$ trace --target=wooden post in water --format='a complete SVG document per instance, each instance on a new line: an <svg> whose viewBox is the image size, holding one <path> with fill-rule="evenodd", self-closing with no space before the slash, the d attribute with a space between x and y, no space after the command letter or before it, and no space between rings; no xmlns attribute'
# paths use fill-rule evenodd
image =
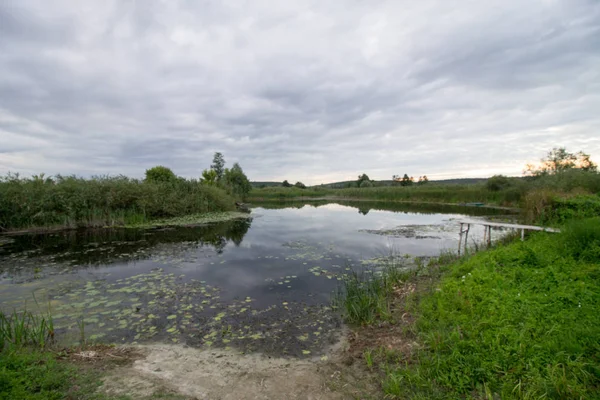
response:
<svg viewBox="0 0 600 400"><path fill-rule="evenodd" d="M521 229L521 241L524 241L524 235L525 229Z"/></svg>
<svg viewBox="0 0 600 400"><path fill-rule="evenodd" d="M465 232L465 236L464 251L465 255L467 253L468 237L469 232L470 228L470 224L467 224L467 228Z"/></svg>
<svg viewBox="0 0 600 400"><path fill-rule="evenodd" d="M461 253L462 238L463 232L463 223L460 223L459 236L458 253L459 257Z"/></svg>
<svg viewBox="0 0 600 400"><path fill-rule="evenodd" d="M488 233L487 237L488 243L487 242L488 247L491 247L491 236L492 228L493 227L489 226L486 228L488 229Z"/></svg>

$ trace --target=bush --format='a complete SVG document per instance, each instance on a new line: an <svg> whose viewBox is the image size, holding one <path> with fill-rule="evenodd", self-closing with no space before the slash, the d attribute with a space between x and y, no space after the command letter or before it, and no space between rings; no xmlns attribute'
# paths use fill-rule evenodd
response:
<svg viewBox="0 0 600 400"><path fill-rule="evenodd" d="M166 167L162 166L157 166L150 169L146 170L145 177L146 182L159 183L172 182L177 179L176 175L172 171L172 170Z"/></svg>
<svg viewBox="0 0 600 400"><path fill-rule="evenodd" d="M600 217L588 219L571 221L564 227L562 235L565 254L570 254L574 259L581 260L592 262L600 260Z"/></svg>
<svg viewBox="0 0 600 400"><path fill-rule="evenodd" d="M510 181L508 177L501 175L495 175L488 179L486 183L486 187L491 191L498 191L502 190L506 188L510 185Z"/></svg>
<svg viewBox="0 0 600 400"><path fill-rule="evenodd" d="M207 185L203 185L198 181L179 178L169 182L140 181L121 176L115 177L95 177L91 179L58 176L54 180L21 178L16 175L0 176L0 230L5 230L38 227L63 227L110 226L127 224L132 221L141 222L159 218L175 217L190 214L234 210L234 200L221 189Z"/></svg>

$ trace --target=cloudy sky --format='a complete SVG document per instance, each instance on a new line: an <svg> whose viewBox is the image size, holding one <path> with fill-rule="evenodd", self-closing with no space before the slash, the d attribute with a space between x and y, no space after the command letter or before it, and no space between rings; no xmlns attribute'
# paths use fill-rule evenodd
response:
<svg viewBox="0 0 600 400"><path fill-rule="evenodd" d="M159 164L171 167L179 176L196 177L210 164L214 151L222 151L228 164L239 162L251 180L298 180L311 184L354 178L365 171L373 179L390 179L395 173L436 178L488 176L497 173L519 176L526 162L537 160L555 145L589 153L596 162L600 161L600 0L423 0L417 1L341 0L249 1L231 0L107 0L1 0L0 5L0 172L92 175L120 173L140 178L146 169Z"/></svg>

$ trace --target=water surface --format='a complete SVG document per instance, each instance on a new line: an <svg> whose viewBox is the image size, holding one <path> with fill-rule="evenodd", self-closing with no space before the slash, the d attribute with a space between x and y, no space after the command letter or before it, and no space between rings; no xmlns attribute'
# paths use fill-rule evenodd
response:
<svg viewBox="0 0 600 400"><path fill-rule="evenodd" d="M458 241L458 220L467 217L485 218L505 211L467 207L412 206L360 203L272 204L254 208L248 220L239 220L203 226L144 230L125 229L72 231L42 235L23 235L5 239L0 247L0 296L2 310L23 309L51 309L57 328L57 336L76 342L83 335L86 339L123 343L157 341L181 342L195 346L221 346L280 355L310 356L318 354L333 341L340 325L339 315L331 308L331 294L349 271L377 266L377 258L389 255L434 256L444 249L456 249ZM475 229L471 237L481 236L482 230Z"/></svg>

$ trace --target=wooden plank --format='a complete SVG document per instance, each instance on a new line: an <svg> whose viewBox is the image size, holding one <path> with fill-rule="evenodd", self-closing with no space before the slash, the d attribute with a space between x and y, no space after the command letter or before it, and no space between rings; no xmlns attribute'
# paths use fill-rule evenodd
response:
<svg viewBox="0 0 600 400"><path fill-rule="evenodd" d="M517 229L541 231L560 233L560 229L553 228L536 226L516 224L498 223L485 221L471 220L462 220L457 222L461 224L476 224L483 225L489 227L497 227Z"/></svg>

